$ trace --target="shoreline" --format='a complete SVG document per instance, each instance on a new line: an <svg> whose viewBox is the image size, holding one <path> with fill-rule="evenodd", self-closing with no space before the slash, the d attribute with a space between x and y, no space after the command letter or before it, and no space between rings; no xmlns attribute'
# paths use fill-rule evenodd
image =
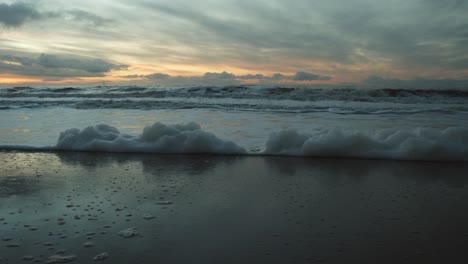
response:
<svg viewBox="0 0 468 264"><path fill-rule="evenodd" d="M39 154L42 153L57 154L61 153L68 154L78 154L80 153L94 155L130 155L143 156L147 155L152 156L195 156L218 157L248 157L271 158L276 158L316 160L347 160L378 161L418 163L445 163L464 164L468 163L468 160L453 160L449 159L445 160L417 159L392 159L375 157L375 158L358 157L336 156L306 156L282 154L254 153L195 153L182 153L148 152L139 152L115 151L115 152L91 150L70 150L54 149L54 146L36 147L17 145L13 145L11 150L8 145L0 145L0 153L35 153Z"/></svg>

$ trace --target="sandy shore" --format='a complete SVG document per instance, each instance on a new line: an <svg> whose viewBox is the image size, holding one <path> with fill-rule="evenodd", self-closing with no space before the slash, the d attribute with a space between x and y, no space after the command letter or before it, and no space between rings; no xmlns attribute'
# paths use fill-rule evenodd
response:
<svg viewBox="0 0 468 264"><path fill-rule="evenodd" d="M124 154L1 152L0 157L0 263L54 262L51 256L68 257L75 263L92 263L95 256L107 252L109 256L102 255L104 263L452 263L468 260L468 163L445 163L315 159L269 157L174 156ZM135 232L118 233L133 227Z"/></svg>

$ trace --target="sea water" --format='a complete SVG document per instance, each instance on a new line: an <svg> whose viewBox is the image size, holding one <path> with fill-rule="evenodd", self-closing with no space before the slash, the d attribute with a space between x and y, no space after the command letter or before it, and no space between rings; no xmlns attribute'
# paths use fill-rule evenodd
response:
<svg viewBox="0 0 468 264"><path fill-rule="evenodd" d="M10 87L0 88L0 149L63 150L119 152L232 154L239 155L272 155L369 158L413 160L468 160L468 91L457 89L390 89L343 86L278 87L266 86L205 86L183 87L98 86L94 87Z"/></svg>

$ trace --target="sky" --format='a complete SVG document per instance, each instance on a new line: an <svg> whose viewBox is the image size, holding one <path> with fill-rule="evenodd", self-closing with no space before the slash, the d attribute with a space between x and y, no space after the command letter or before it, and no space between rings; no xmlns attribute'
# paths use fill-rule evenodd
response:
<svg viewBox="0 0 468 264"><path fill-rule="evenodd" d="M327 84L364 83L380 85L423 84L427 85L468 84L468 1L464 0L326 0L152 0L30 0L16 1L0 0L0 84L85 84L90 83L129 84L216 83L298 83Z"/></svg>

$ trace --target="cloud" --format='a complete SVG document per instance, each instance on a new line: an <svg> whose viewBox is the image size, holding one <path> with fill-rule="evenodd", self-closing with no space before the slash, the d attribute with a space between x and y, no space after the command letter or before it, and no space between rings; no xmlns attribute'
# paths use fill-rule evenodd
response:
<svg viewBox="0 0 468 264"><path fill-rule="evenodd" d="M67 20L71 20L77 22L87 23L92 25L95 26L101 26L110 23L114 22L115 20L102 17L92 13L83 10L75 9L74 10L66 11L65 13L65 17Z"/></svg>
<svg viewBox="0 0 468 264"><path fill-rule="evenodd" d="M121 78L132 79L140 78L144 77L144 75L132 74L133 75L128 75L120 76Z"/></svg>
<svg viewBox="0 0 468 264"><path fill-rule="evenodd" d="M194 51L186 59L195 63L226 63L230 65L254 67L280 71L313 71L315 62L329 68L328 75L338 68L342 75L347 74L351 77L361 73L359 69L365 69L364 76L371 74L382 74L391 70L397 71L405 69L410 76L437 74L451 76L449 72L468 70L468 21L465 16L468 11L468 1L456 0L441 1L431 0L396 0L388 4L381 1L369 0L357 0L351 3L343 3L337 0L325 1L295 0L293 4L280 0L262 1L239 0L234 3L228 0L211 6L203 3L192 5L185 1L178 1L177 5L170 1L139 1L144 9L157 20L165 21L164 39L182 45L187 42Z"/></svg>
<svg viewBox="0 0 468 264"><path fill-rule="evenodd" d="M181 30L171 31L171 37L186 43L201 43L205 46L220 45L231 52L235 52L235 57L248 61L253 60L268 61L272 59L271 55L272 51L277 55L299 58L330 59L345 63L351 62L353 54L351 46L338 35L333 32L328 32L326 28L317 26L304 20L294 18L301 17L299 12L290 11L291 13L278 12L278 9L267 3L251 3L252 1L240 1L236 8L227 5L223 10L217 10L224 15L217 15L216 11L210 12L199 7L183 8L175 5L150 2L144 2L144 7L157 12L172 22L168 27L176 27ZM260 53L256 52L246 53L249 49L260 50L268 50L269 52ZM202 56L206 59L219 59L220 55L213 58L207 53ZM187 26L185 28L179 27L179 23ZM245 14L240 17L237 12ZM283 10L290 10L286 6ZM311 6L310 10L315 9Z"/></svg>
<svg viewBox="0 0 468 264"><path fill-rule="evenodd" d="M362 82L365 85L377 88L387 88L422 89L466 89L468 86L468 80L450 79L432 79L420 78L405 80L395 78L389 79L384 78L380 76L370 76Z"/></svg>
<svg viewBox="0 0 468 264"><path fill-rule="evenodd" d="M140 75L136 74L130 75L120 76L121 78L132 79L141 79L158 80L165 80L173 77L167 74L161 73L151 73L153 74L144 75Z"/></svg>
<svg viewBox="0 0 468 264"><path fill-rule="evenodd" d="M414 71L424 72L431 70L468 70L468 65L462 62L467 59L468 45L468 39L466 35L468 26L466 15L468 11L468 2L456 0L441 1L431 0L408 1L398 0L387 7L379 1L368 1L360 0L354 5L345 5L341 8L335 8L328 17L345 39L353 41L356 48L365 53L368 60L378 58L385 61L393 68L404 68Z"/></svg>
<svg viewBox="0 0 468 264"><path fill-rule="evenodd" d="M271 76L266 76L262 74L257 74L235 75L235 74L224 71L222 72L206 72L205 74L197 76L173 76L161 73L155 73L147 75L132 75L120 76L121 78L130 79L138 79L143 80L156 81L161 84L192 84L190 85L199 84L239 84L243 81L255 81L267 83L270 82L274 83L276 82L291 81L295 82L300 81L300 82L311 81L327 81L331 79L331 77L305 72L299 72L294 75L286 75L278 73L274 74Z"/></svg>
<svg viewBox="0 0 468 264"><path fill-rule="evenodd" d="M228 72L224 71L220 73L216 73L208 72L204 74L203 78L209 80L219 80L230 79L234 79L235 77L235 75L231 73L226 73Z"/></svg>
<svg viewBox="0 0 468 264"><path fill-rule="evenodd" d="M0 55L0 72L24 76L38 76L46 79L76 77L104 77L105 74L113 70L124 70L129 66L122 64L116 64L99 59L76 56L51 54L42 54L38 55L30 54L13 55L9 54Z"/></svg>
<svg viewBox="0 0 468 264"><path fill-rule="evenodd" d="M48 54L42 54L36 60L37 64L47 68L65 68L77 70L81 70L92 73L99 73L108 72L111 70L120 70L125 69L129 66L125 65L119 65L110 63L100 59L96 59L78 58L73 57Z"/></svg>
<svg viewBox="0 0 468 264"><path fill-rule="evenodd" d="M15 64L16 63L21 65L28 66L32 65L36 60L33 58L23 57L8 55L3 55L1 56L0 57L0 62L2 61L8 63L8 61L11 65L11 63Z"/></svg>
<svg viewBox="0 0 468 264"><path fill-rule="evenodd" d="M286 76L280 73L277 73L273 74L271 78L274 80L278 80L285 79Z"/></svg>
<svg viewBox="0 0 468 264"><path fill-rule="evenodd" d="M468 70L468 1L458 0L396 0L389 2L370 0L341 1L337 0L322 1L296 0L291 2L279 0L194 1L184 0L171 1L129 0L112 1L8 0L1 1L9 4L0 4L0 27L15 27L15 32L1 32L0 48L15 50L46 50L52 53L66 53L92 57L125 58L145 72L155 69L185 70L197 67L205 69L219 69L220 65L226 65L241 72L282 72L289 73L302 72L320 75L318 81L324 81L325 76L333 76L334 81L344 81L355 82L370 75L396 76L402 78L426 77L430 79L445 78L465 78ZM246 76L206 76L216 80L269 81L273 79L288 81L291 76ZM317 77L301 74L294 79L299 82L315 81ZM21 11L12 16L14 7ZM48 36L42 40L36 36ZM26 23L28 27L17 27Z"/></svg>
<svg viewBox="0 0 468 264"><path fill-rule="evenodd" d="M152 83L156 82L160 84L172 84L179 85L186 84L190 85L203 84L232 84L239 83L234 74L225 72L218 73L214 72L208 72L203 75L197 76L172 76L167 74L161 73L154 73L146 75L138 75L136 74L132 75L120 76L121 78L128 79L137 79L140 81Z"/></svg>
<svg viewBox="0 0 468 264"><path fill-rule="evenodd" d="M261 74L249 74L245 75L237 76L237 78L247 80L261 80L265 78L265 76Z"/></svg>
<svg viewBox="0 0 468 264"><path fill-rule="evenodd" d="M155 73L147 75L144 76L144 77L149 79L158 80L162 80L167 79L171 76L170 75L161 73Z"/></svg>
<svg viewBox="0 0 468 264"><path fill-rule="evenodd" d="M19 3L7 4L0 4L0 23L6 26L11 27L18 27L28 21L33 20L37 20L41 18L41 14L32 7L24 3L20 2Z"/></svg>
<svg viewBox="0 0 468 264"><path fill-rule="evenodd" d="M28 22L36 20L57 19L62 19L62 24L68 20L76 24L77 23L99 27L113 22L116 20L103 17L90 12L79 9L51 11L42 11L37 9L36 6L29 5L23 2L8 4L0 4L0 23L8 27L18 27ZM56 24L52 26L56 28L61 24Z"/></svg>
<svg viewBox="0 0 468 264"><path fill-rule="evenodd" d="M300 81L304 81L323 80L329 80L332 78L328 76L321 76L313 73L305 72L298 72L294 75L293 80Z"/></svg>

